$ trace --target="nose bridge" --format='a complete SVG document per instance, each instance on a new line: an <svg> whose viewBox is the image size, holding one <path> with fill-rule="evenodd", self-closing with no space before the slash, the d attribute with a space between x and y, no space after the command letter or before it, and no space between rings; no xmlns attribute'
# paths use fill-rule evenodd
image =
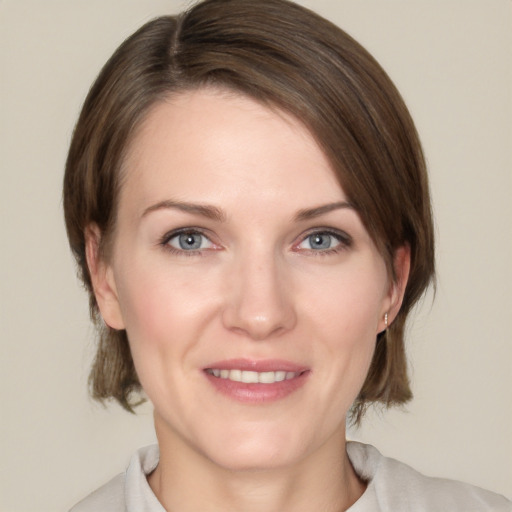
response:
<svg viewBox="0 0 512 512"><path fill-rule="evenodd" d="M271 248L265 248L260 250L244 251L236 256L228 278L230 282L229 287L230 291L224 313L224 322L228 328L242 331L252 339L262 340L291 328L295 322L295 312L292 298L290 292L288 278L285 266Z"/></svg>

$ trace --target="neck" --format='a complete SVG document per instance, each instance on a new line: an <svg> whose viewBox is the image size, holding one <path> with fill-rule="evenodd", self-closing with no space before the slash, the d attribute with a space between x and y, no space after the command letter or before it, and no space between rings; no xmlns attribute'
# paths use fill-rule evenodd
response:
<svg viewBox="0 0 512 512"><path fill-rule="evenodd" d="M356 475L349 461L345 448L345 432L342 436L336 435L317 450L293 465L275 468L243 470L239 471L221 467L184 444L173 440L159 438L160 452L160 462L157 468L148 478L151 488L166 510L174 512L194 512L198 510L221 511L309 512L314 509L329 512L341 512L350 507L363 493L365 486Z"/></svg>

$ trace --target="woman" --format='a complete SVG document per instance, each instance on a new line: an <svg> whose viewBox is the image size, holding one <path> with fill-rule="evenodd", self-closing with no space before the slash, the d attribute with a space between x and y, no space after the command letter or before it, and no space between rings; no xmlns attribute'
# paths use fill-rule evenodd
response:
<svg viewBox="0 0 512 512"><path fill-rule="evenodd" d="M402 404L411 398L406 369L403 339L406 316L434 277L433 232L425 164L413 123L395 87L371 56L339 28L297 5L280 0L206 0L180 16L151 21L123 43L103 69L84 104L69 151L64 186L64 204L69 241L90 294L91 314L99 329L99 347L91 374L92 395L101 400L115 397L128 411L136 405L142 389L154 405L158 446L136 453L127 471L79 504L74 510L472 510L510 510L506 499L464 484L426 478L398 462L382 457L373 447L345 442L345 415L359 423L369 403Z"/></svg>

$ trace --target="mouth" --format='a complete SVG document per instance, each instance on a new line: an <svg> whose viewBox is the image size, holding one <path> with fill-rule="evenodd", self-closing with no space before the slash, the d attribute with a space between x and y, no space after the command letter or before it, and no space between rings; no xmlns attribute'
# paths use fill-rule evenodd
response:
<svg viewBox="0 0 512 512"><path fill-rule="evenodd" d="M248 370L232 369L207 368L205 372L215 377L216 378L229 380L235 382L250 384L272 384L299 377L305 371L294 372L282 370L274 371L268 371L260 372Z"/></svg>
<svg viewBox="0 0 512 512"><path fill-rule="evenodd" d="M238 359L214 363L203 370L206 377L215 390L230 398L239 402L259 404L281 399L300 389L305 383L311 371L303 366L288 361L276 360L255 361L242 359Z"/></svg>

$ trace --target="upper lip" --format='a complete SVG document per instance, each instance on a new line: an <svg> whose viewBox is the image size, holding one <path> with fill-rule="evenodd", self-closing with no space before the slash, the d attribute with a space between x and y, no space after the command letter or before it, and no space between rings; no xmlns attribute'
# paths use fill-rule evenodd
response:
<svg viewBox="0 0 512 512"><path fill-rule="evenodd" d="M306 366L286 360L276 359L255 360L242 358L237 359L231 359L214 362L204 368L207 369L233 370L238 369L244 371L264 372L279 371L293 372L297 373L305 371L308 369Z"/></svg>

